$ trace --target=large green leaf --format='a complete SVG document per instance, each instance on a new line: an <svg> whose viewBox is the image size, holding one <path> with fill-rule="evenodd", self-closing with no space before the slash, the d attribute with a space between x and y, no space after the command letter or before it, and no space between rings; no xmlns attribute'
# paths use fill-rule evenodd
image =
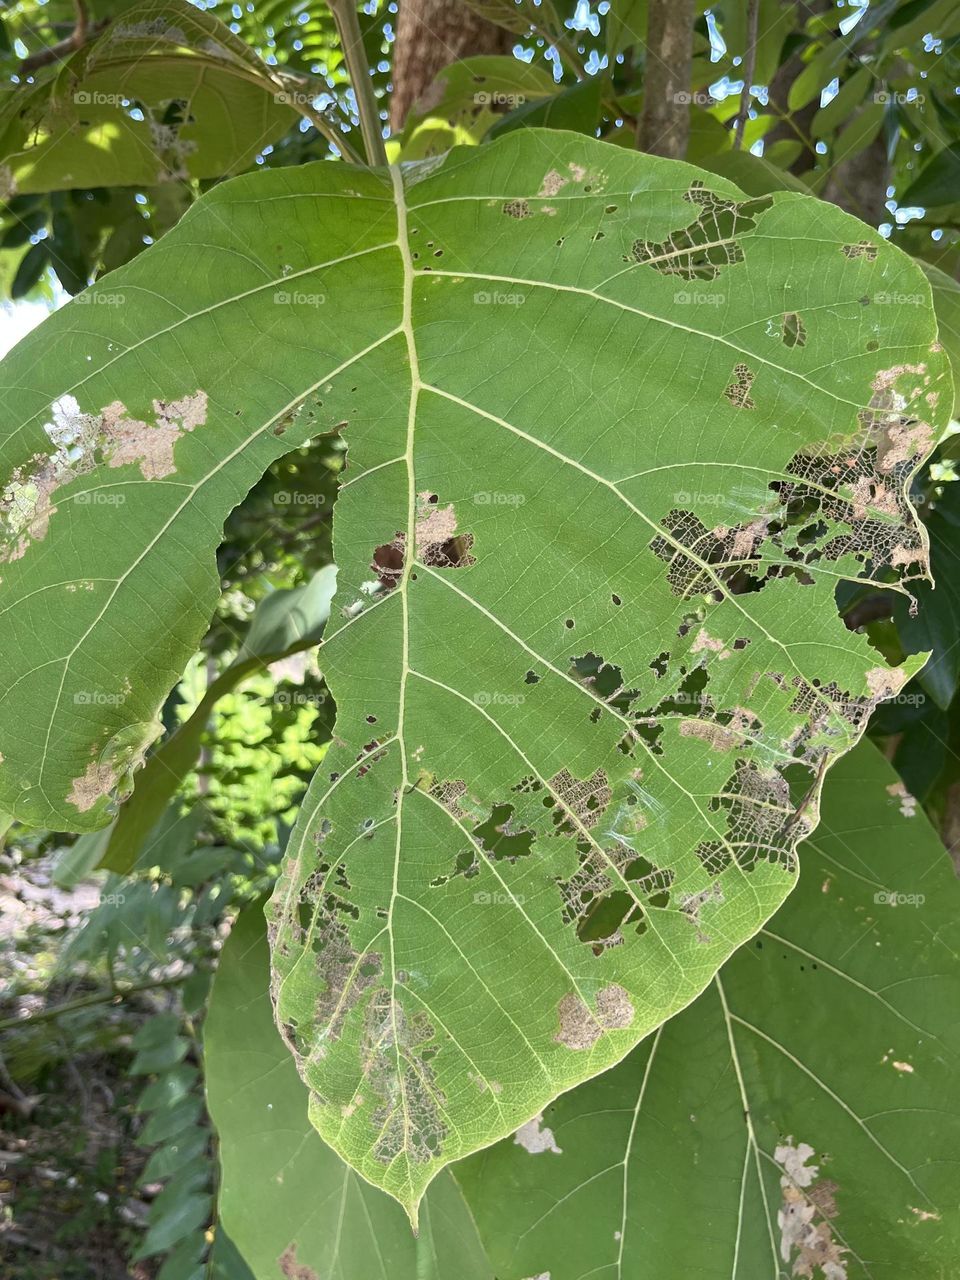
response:
<svg viewBox="0 0 960 1280"><path fill-rule="evenodd" d="M6 363L6 525L0 643L12 670L0 707L0 805L27 822L90 829L105 822L154 733L157 707L197 644L217 593L212 554L224 516L278 453L343 426L350 462L335 514L339 618L324 642L324 671L338 704L337 737L309 791L274 902L277 1017L311 1089L313 1123L362 1173L414 1209L442 1165L514 1130L558 1093L606 1068L701 991L721 962L777 908L795 881L794 846L815 821L818 781L828 760L853 744L875 702L895 692L920 659L894 671L837 617L834 589L847 576L892 582L923 573L927 552L904 488L946 417L952 394L925 281L914 263L840 210L791 192L747 200L723 178L572 135L526 129L488 146L383 174L328 164L252 176L217 188L156 246L28 337Z"/></svg>
<svg viewBox="0 0 960 1280"><path fill-rule="evenodd" d="M554 1280L639 1276L734 1280L805 1276L812 1280L950 1280L960 1251L956 1153L960 1142L960 888L935 833L875 748L866 743L836 766L826 783L821 828L802 848L799 887L767 928L728 963L716 984L611 1072L561 1098L527 1131L455 1167L500 1280L547 1274Z"/></svg>
<svg viewBox="0 0 960 1280"><path fill-rule="evenodd" d="M308 1093L273 1022L269 994L269 956L262 912L254 907L241 914L224 948L205 1021L204 1058L208 1108L218 1132L221 1168L219 1219L257 1280L276 1280L281 1274L337 1280L430 1280L492 1280L492 1272L458 1188L448 1172L436 1180L423 1207L421 1237L415 1242L403 1213L393 1201L358 1177L320 1138L307 1119Z"/></svg>

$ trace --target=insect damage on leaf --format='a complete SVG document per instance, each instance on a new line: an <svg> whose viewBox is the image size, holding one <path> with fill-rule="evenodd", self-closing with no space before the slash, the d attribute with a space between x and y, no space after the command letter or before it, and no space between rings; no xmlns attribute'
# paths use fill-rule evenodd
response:
<svg viewBox="0 0 960 1280"><path fill-rule="evenodd" d="M909 818L915 817L917 813L917 799L907 789L903 782L899 780L886 786L887 795L899 802L899 810L902 816Z"/></svg>
<svg viewBox="0 0 960 1280"><path fill-rule="evenodd" d="M724 893L721 885L715 882L706 888L695 893L683 895L680 899L679 906L680 910L684 915L696 928L696 934L699 942L706 944L712 940L701 926L701 912L708 903L724 903Z"/></svg>
<svg viewBox="0 0 960 1280"><path fill-rule="evenodd" d="M297 1257L297 1247L295 1241L287 1247L277 1260L280 1273L286 1280L320 1280L317 1272L308 1265L299 1263Z"/></svg>
<svg viewBox="0 0 960 1280"><path fill-rule="evenodd" d="M514 1136L515 1144L520 1145L531 1154L535 1155L547 1152L557 1154L562 1154L562 1149L557 1145L553 1131L548 1127L543 1125L543 1115L539 1114L517 1130Z"/></svg>
<svg viewBox="0 0 960 1280"><path fill-rule="evenodd" d="M946 415L930 307L868 309L872 286L915 288L920 275L891 245L846 258L839 250L866 233L840 211L788 192L752 200L719 177L582 138L520 130L486 147L384 172L321 164L222 184L129 273L176 280L177 334L157 338L157 357L180 358L184 335L210 401L245 407L203 431L210 450L178 446L176 484L211 497L215 514L139 477L170 475L174 433L198 424L157 407L156 448L123 437L127 512L142 535L75 666L90 673L107 636L153 687L208 618L211 595L156 571L196 541L212 556L219 521L277 454L276 426L289 422L291 448L317 436L290 413L322 387L324 425L342 424L351 470L336 499L337 625L324 639L323 670L337 707L336 734L301 811L271 907L275 1008L311 1094L311 1118L326 1141L411 1212L441 1166L510 1133L558 1094L608 1066L700 992L719 964L775 910L795 882L795 847L815 822L819 779L890 686L880 656L837 615L836 587L857 580L899 589L926 572L926 547L906 495L911 475ZM35 622L48 607L30 574L46 565L81 637L100 598L59 584L96 578L68 519L48 520L64 491L58 475L7 545L48 524L46 556L26 556L5 573ZM124 351L87 367L88 343L77 336L68 366L22 402L21 426L82 383L97 406L130 394L154 320L140 293L124 312ZM283 221L282 259L317 277L344 323L292 299L284 307L235 245L261 238L264 199ZM39 777L57 776L57 797L103 784L73 732L61 733L66 765L25 755L0 769L0 799L41 812ZM61 727L60 707L29 659L17 670L3 708ZM154 587L170 613L148 653L129 615ZM708 319L682 290L717 278L722 293ZM198 243L222 251L225 279L194 271ZM73 334L86 318L67 307L52 332ZM31 385L30 345L10 382ZM223 361L224 334L249 358Z"/></svg>
<svg viewBox="0 0 960 1280"><path fill-rule="evenodd" d="M417 557L422 564L446 567L468 567L476 563L475 557L469 553L475 539L471 533L458 533L457 517L452 503L440 507L436 494L425 491L418 495L417 500L415 531L415 547Z"/></svg>
<svg viewBox="0 0 960 1280"><path fill-rule="evenodd" d="M64 395L52 405L52 420L43 427L55 449L51 454L35 454L31 461L15 470L0 499L0 563L16 561L23 556L31 544L46 538L51 518L57 511L56 496L65 486L92 473L104 464L111 469L137 464L144 480L160 479L174 472L174 446L184 432L190 432L206 422L207 396L202 390L177 400L152 402L156 421L149 423L131 418L119 400L108 405L98 413L82 412L74 396ZM74 496L79 501L86 499L86 494Z"/></svg>
<svg viewBox="0 0 960 1280"><path fill-rule="evenodd" d="M345 430L363 476L379 476L375 525L360 509L362 484L350 484L340 499L343 591L361 601L372 571L398 664L399 714L383 683L381 759L363 771L367 800L338 792L325 811L374 815L392 836L358 847L349 822L334 829L333 846L351 868L340 977L299 997L295 913L315 914L302 853L289 862L275 898L278 1015L293 1010L335 1057L325 1010L335 1005L337 1071L360 1059L364 1104L329 1087L338 1072L316 1059L304 1069L321 1132L389 1167L388 1184L420 1185L419 1166L457 1146L457 1060L470 1083L497 1075L503 1107L515 1100L515 1082L484 1068L486 1027L495 1028L534 1074L552 1072L546 1054L605 1061L644 1018L650 985L635 987L634 958L648 945L660 988L675 995L692 947L707 956L736 946L738 904L793 881L796 846L815 824L819 770L830 755L849 746L895 676L868 676L872 653L848 648L839 679L813 659L828 630L806 647L785 617L813 618L806 589L823 605L837 579L887 576L893 586L925 572L925 549L906 495L906 483L929 439L917 414L926 375L914 358L862 377L854 398L821 386L827 318L809 293L770 284L718 347L685 316L651 313L678 274L688 282L723 277L731 299L762 274L753 237L781 207L780 197L745 200L692 182L682 197L693 218L678 226L676 186L642 237L634 204L596 240L596 222L622 209L620 188L592 164L566 164L497 198L484 181L468 238L455 219L457 196L426 196L433 178L418 180L400 222L408 300L402 335L415 377L404 417L417 466L402 480L401 444L376 452L359 424ZM489 350L503 362L530 314L555 344L571 322L588 327L609 300L618 333L653 348L678 329L701 355L670 367L693 372L671 411L684 444L631 410L611 410L608 384L579 371L576 420L543 399L540 366L500 387L486 375ZM491 958L526 936L553 988L551 1023L534 1031ZM554 282L537 279L540 201L555 201L548 250L584 243L598 259L594 289L585 258ZM342 975L384 930L403 938L402 982L391 980L400 954L377 941L384 969L356 999L339 1000ZM474 1008L489 1010L483 1030L463 1025L432 956L413 941L422 932L435 952L455 955ZM476 282L510 283L517 272L518 323L509 335ZM472 373L443 337L461 292L470 309ZM731 456L707 464L700 419L719 416ZM516 244L531 246L530 267L496 262L506 217ZM346 646L327 649L331 687L355 688ZM568 545L555 494L563 491L587 538ZM858 320L869 256L844 267ZM371 686L355 687L356 712L338 695L343 747ZM503 493L490 494L490 474L505 447ZM445 262L417 267L420 251L440 243ZM406 1104L425 1118L425 1137L400 1116ZM474 468L454 439L485 451ZM480 493L483 508L467 523L465 501ZM546 372L560 385L568 375L561 357ZM603 558L609 548L636 547L636 556ZM397 530L386 544L359 531ZM654 451L653 482L640 467Z"/></svg>
<svg viewBox="0 0 960 1280"><path fill-rule="evenodd" d="M570 1049L579 1050L591 1048L606 1030L629 1028L634 1018L635 1010L625 989L618 985L612 984L597 992L595 1000L596 1009L594 1013L579 994L570 993L563 997L558 1007L559 1029L555 1037L556 1041Z"/></svg>
<svg viewBox="0 0 960 1280"><path fill-rule="evenodd" d="M744 257L743 249L738 237L754 229L758 218L772 203L770 197L741 201L725 198L705 188L703 182L694 182L682 198L700 209L699 216L687 226L673 233L661 242L654 243L638 239L632 245L631 258L638 263L651 265L664 274L677 275L688 281L713 281L721 272L722 268L741 263Z"/></svg>
<svg viewBox="0 0 960 1280"><path fill-rule="evenodd" d="M102 799L109 797L115 805L129 795L133 786L133 775L143 765L149 747L164 730L160 721L129 726L112 737L105 747L100 750L93 748L95 758L91 760L83 774L74 780L66 799L81 813L89 811Z"/></svg>
<svg viewBox="0 0 960 1280"><path fill-rule="evenodd" d="M838 1213L835 1197L837 1186L830 1180L818 1178L819 1166L808 1163L815 1149L803 1141L795 1146L791 1137L775 1148L774 1158L783 1171L780 1181L782 1201L776 1218L781 1232L780 1255L785 1263L792 1263L792 1275L803 1280L814 1280L818 1275L825 1280L847 1280L846 1248L835 1239L831 1223Z"/></svg>
<svg viewBox="0 0 960 1280"><path fill-rule="evenodd" d="M739 363L734 367L732 379L724 390L724 395L735 408L746 409L753 409L757 406L749 394L755 375L746 363Z"/></svg>
<svg viewBox="0 0 960 1280"><path fill-rule="evenodd" d="M862 258L868 261L872 261L876 260L878 251L877 246L868 241L863 241L855 243L842 245L842 251L845 257L852 259Z"/></svg>
<svg viewBox="0 0 960 1280"><path fill-rule="evenodd" d="M309 938L304 933L304 943L308 942L316 956L316 971L324 985L316 1007L316 1015L325 1029L325 1035L314 1045L308 1035L299 1037L295 1026L285 1027L288 1042L298 1057L324 1057L329 1043L338 1039L345 1019L370 986L380 978L382 971L382 956L373 950L359 955L351 945L346 922L355 912L347 901L327 888L333 870L337 871L336 882L345 893L351 889L341 865L335 869L326 863L320 863L305 893L305 900L310 901L318 894L322 904L309 925Z"/></svg>
<svg viewBox="0 0 960 1280"><path fill-rule="evenodd" d="M529 202L525 200L515 200L505 202L503 206L503 211L504 215L517 219L523 219L530 216L530 209Z"/></svg>
<svg viewBox="0 0 960 1280"><path fill-rule="evenodd" d="M806 345L806 328L800 315L794 312L788 312L783 315L779 336L785 345L790 348L797 347L802 347Z"/></svg>
<svg viewBox="0 0 960 1280"><path fill-rule="evenodd" d="M474 541L472 533L458 533L457 518L452 504L439 506L437 494L424 491L417 495L414 531L414 545L417 558L422 564L448 568L468 567L476 562L471 552ZM406 559L407 534L405 530L397 530L392 540L375 548L370 567L377 580L362 585L361 590L371 594L378 588L385 592L392 590L402 581Z"/></svg>
<svg viewBox="0 0 960 1280"><path fill-rule="evenodd" d="M444 1094L437 1085L431 1061L437 1050L437 1033L422 1009L409 1015L392 991L380 987L367 1006L362 1054L366 1077L378 1103L373 1113L373 1123L378 1133L374 1151L375 1158L387 1166L403 1155L414 1162L425 1163L436 1157L447 1130L443 1118Z"/></svg>

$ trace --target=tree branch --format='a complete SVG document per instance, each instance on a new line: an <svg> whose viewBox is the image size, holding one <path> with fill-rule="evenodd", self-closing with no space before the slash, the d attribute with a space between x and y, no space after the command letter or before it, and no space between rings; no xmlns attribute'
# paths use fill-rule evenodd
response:
<svg viewBox="0 0 960 1280"><path fill-rule="evenodd" d="M104 19L90 27L85 0L74 0L75 10L75 25L70 35L56 44L29 56L20 63L18 74L27 75L44 66L64 59L84 46L89 37L97 34L106 27L110 19Z"/></svg>
<svg viewBox="0 0 960 1280"><path fill-rule="evenodd" d="M355 0L328 0L337 29L352 88L356 99L362 135L368 166L386 166L387 162L377 101L373 89L359 25Z"/></svg>
<svg viewBox="0 0 960 1280"><path fill-rule="evenodd" d="M648 12L643 106L637 140L639 149L650 154L680 159L685 157L690 127L690 88L692 64L692 38L695 13L694 0L650 0Z"/></svg>
<svg viewBox="0 0 960 1280"><path fill-rule="evenodd" d="M142 983L123 988L100 992L55 1006L44 1009L25 1017L16 1017L0 1020L0 1032L34 1024L40 1022L49 1020L80 1009L106 1003L116 1003L130 996L144 991L167 988L178 985L184 982L188 974L183 974L176 977Z"/></svg>
<svg viewBox="0 0 960 1280"><path fill-rule="evenodd" d="M749 0L747 28L747 47L744 64L743 77L743 86L740 105L735 124L733 148L738 151L742 145L744 130L749 114L751 95L751 86L754 78L756 66L756 48L758 32L759 0Z"/></svg>

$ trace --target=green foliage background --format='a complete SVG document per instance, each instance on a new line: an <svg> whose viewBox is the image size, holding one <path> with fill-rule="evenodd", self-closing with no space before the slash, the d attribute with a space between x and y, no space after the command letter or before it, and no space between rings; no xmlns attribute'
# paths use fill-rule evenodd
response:
<svg viewBox="0 0 960 1280"><path fill-rule="evenodd" d="M283 1105L302 1127L312 1210L315 1180L338 1181L360 1245L348 1257L334 1218L305 1235L296 1264L359 1280L376 1261L390 1277L549 1274L556 1280L586 1275L589 1261L524 1215L538 1197L588 1194L547 1182L563 1168L549 1147L535 1157L508 1140L435 1186L422 1239L414 1243L395 1207L347 1173L305 1122L300 1082L263 1018L247 1027L264 1039L247 1064L219 1057L247 1049L224 1043L247 1012L237 975L259 955L255 905L272 887L302 793L330 743L334 708L314 649L267 651L237 675L259 606L279 593L305 589L332 560L330 517L343 454L336 440L281 457L228 519L217 557L222 593L208 632L162 712L169 739L200 708L184 763L161 788L166 808L130 857L106 834L7 831L3 893L20 902L31 885L46 903L42 917L7 934L8 1019L0 1025L5 1148L27 1143L29 1170L49 1157L80 1188L51 1219L49 1255L38 1260L17 1234L48 1206L46 1184L30 1171L0 1186L18 1278L47 1280L51 1258L64 1280L126 1273L168 1280L261 1280L276 1262L264 1238L241 1238L271 1129L251 1127L230 1082L272 1053L284 1072ZM360 151L355 103L328 8L272 0L242 5L95 1L91 42L26 76L21 62L69 35L77 17L67 2L27 0L0 13L0 187L0 287L7 298L51 302L80 291L164 236L204 192L237 173L334 158L331 135ZM948 356L960 353L960 11L946 0L898 0L812 12L805 6L761 0L753 95L741 150L732 146L739 82L748 45L749 4L733 1L696 12L689 159L754 194L797 188L842 204L926 266ZM852 943L866 929L883 962L856 971L838 952L829 962L867 1004L828 1003L815 1031L824 1044L888 1030L910 1072L882 1063L884 1091L855 1110L901 1108L895 1091L929 1072L937 1077L922 1106L955 1110L957 1078L930 1049L943 1041L954 1064L955 892L947 859L956 842L960 751L955 436L947 431L912 497L930 532L937 591L922 593L918 617L867 587L845 589L839 609L892 662L931 649L929 665L876 713L868 731L897 774L862 747L838 772L823 848L808 855L816 872L783 910L800 921L797 946L813 948L804 919L816 911L822 883L866 876L874 887L861 904L848 898L834 925ZM633 147L646 76L643 0L569 11L506 1L487 10L514 30L520 57L456 65L388 147L391 160L421 158L533 125L567 129ZM860 1142L835 1195L857 1223L844 1257L851 1276L950 1275L956 1253L956 1182L923 1173L909 1194L846 1112ZM770 1164L784 1113L808 1120L809 1075L783 1079L746 1045L743 1071L760 1093L767 1187L776 1196L780 1172ZM544 1118L561 1148L573 1142L580 1108L634 1105L649 1040L618 1069L558 1102ZM77 1070L109 1079L117 1124L93 1151L49 1100ZM373 1L358 10L375 91L386 115L396 7ZM755 1239L764 1174L751 1175L738 1208L733 1276L760 1275L770 1244ZM716 1036L716 994L671 1021L662 1036L678 1041L677 1070ZM184 64L204 42L230 120L191 86L192 63L174 83L157 65L174 50ZM810 996L793 973L762 990L762 1004L811 1012ZM229 941L237 968L220 968L220 1001L207 1016L211 976L238 910L247 907ZM897 1163L919 1162L915 1130L881 1135ZM873 786L880 807L850 815L839 786ZM871 911L874 893L928 897L936 906ZM924 995L879 1014L875 1003L907 979ZM576 1199L578 1220L600 1218L610 1254L609 1194L599 1207ZM283 503L293 487L324 498L303 512ZM740 953L728 981L750 987L751 956ZM224 1132L222 1173L207 1107ZM905 1017L922 1026L921 1038L903 1047ZM848 1185L867 1168L872 1198ZM90 112L82 94L119 97ZM912 804L926 813L921 837L910 824ZM278 1198L278 1212L297 1213L294 1193ZM504 1229L503 1188L513 1216Z"/></svg>

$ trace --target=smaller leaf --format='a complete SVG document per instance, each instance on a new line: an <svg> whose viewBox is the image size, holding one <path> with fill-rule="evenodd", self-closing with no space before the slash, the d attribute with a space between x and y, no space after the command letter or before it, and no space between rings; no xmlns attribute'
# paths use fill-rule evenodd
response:
<svg viewBox="0 0 960 1280"><path fill-rule="evenodd" d="M145 1050L159 1048L173 1041L179 1031L180 1021L173 1013L156 1014L150 1019L136 1032L131 1041L132 1047L137 1050Z"/></svg>
<svg viewBox="0 0 960 1280"><path fill-rule="evenodd" d="M164 1071L180 1062L189 1050L189 1042L182 1038L177 1037L155 1047L141 1050L136 1056L129 1070L132 1075L158 1073Z"/></svg>
<svg viewBox="0 0 960 1280"><path fill-rule="evenodd" d="M788 92L788 107L791 112L796 112L805 106L830 83L848 54L849 50L846 41L838 38L830 41L814 55L794 80Z"/></svg>
<svg viewBox="0 0 960 1280"><path fill-rule="evenodd" d="M152 1154L141 1176L141 1183L147 1183L165 1180L175 1174L206 1149L209 1139L208 1131L199 1129L184 1134L181 1138L160 1148Z"/></svg>
<svg viewBox="0 0 960 1280"><path fill-rule="evenodd" d="M202 1258L206 1245L203 1232L197 1231L183 1240L169 1252L157 1276L157 1280L204 1280L204 1268L202 1264Z"/></svg>
<svg viewBox="0 0 960 1280"><path fill-rule="evenodd" d="M955 204L960 199L960 144L953 144L945 147L931 159L898 199L900 206L938 207Z"/></svg>
<svg viewBox="0 0 960 1280"><path fill-rule="evenodd" d="M611 0L605 20L607 54L611 62L625 49L635 45L644 46L647 29L648 11L649 0Z"/></svg>
<svg viewBox="0 0 960 1280"><path fill-rule="evenodd" d="M167 1106L171 1106L187 1096L198 1080L199 1074L196 1067L182 1062L179 1066L165 1073L156 1081L146 1087L137 1100L137 1111L143 1113Z"/></svg>
<svg viewBox="0 0 960 1280"><path fill-rule="evenodd" d="M96 832L87 833L78 837L72 845L62 850L58 856L53 871L53 882L61 888L71 888L87 877L99 864L109 842L112 826Z"/></svg>
<svg viewBox="0 0 960 1280"><path fill-rule="evenodd" d="M810 131L813 137L820 138L828 136L850 119L852 113L859 106L871 85L877 84L871 68L862 67L841 84L835 97L817 111L813 118Z"/></svg>
<svg viewBox="0 0 960 1280"><path fill-rule="evenodd" d="M960 646L956 643L960 628L960 576L956 571L960 550L960 482L947 482L934 502L926 521L931 547L931 566L936 587L919 583L917 596L919 607L914 617L903 602L896 601L895 614L898 634L907 652L931 652L931 657L917 677L917 682L944 711L949 708L960 686Z"/></svg>
<svg viewBox="0 0 960 1280"><path fill-rule="evenodd" d="M770 162L764 157L755 156L746 151L727 150L700 159L700 163L710 170L734 182L750 196L760 196L779 191L792 191L808 194L808 187L787 171Z"/></svg>
<svg viewBox="0 0 960 1280"><path fill-rule="evenodd" d="M817 185L818 189L825 184L828 176L837 166L846 162L862 152L876 137L882 128L887 108L884 102L873 102L864 107L846 126L833 143L830 154L830 168L825 170L823 178Z"/></svg>
<svg viewBox="0 0 960 1280"><path fill-rule="evenodd" d="M166 1142L186 1129L191 1128L197 1124L202 1110L202 1101L198 1096L190 1095L166 1107L157 1108L138 1137L138 1144L142 1146L153 1146Z"/></svg>
<svg viewBox="0 0 960 1280"><path fill-rule="evenodd" d="M48 243L44 240L30 247L22 259L15 275L11 288L11 299L17 300L27 295L38 282L49 262L50 252Z"/></svg>
<svg viewBox="0 0 960 1280"><path fill-rule="evenodd" d="M210 1197L202 1194L191 1194L178 1203L175 1209L150 1226L143 1242L134 1255L134 1262L165 1252L207 1221L210 1211Z"/></svg>
<svg viewBox="0 0 960 1280"><path fill-rule="evenodd" d="M487 139L492 140L519 128L539 126L593 135L599 118L603 80L601 76L593 76L545 100L524 103L492 125L487 134Z"/></svg>

